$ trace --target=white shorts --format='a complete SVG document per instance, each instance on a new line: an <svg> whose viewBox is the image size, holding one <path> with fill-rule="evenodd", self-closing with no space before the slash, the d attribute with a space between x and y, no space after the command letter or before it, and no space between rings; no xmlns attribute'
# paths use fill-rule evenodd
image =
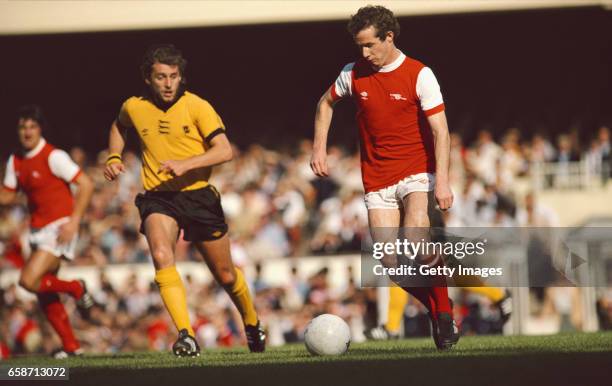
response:
<svg viewBox="0 0 612 386"><path fill-rule="evenodd" d="M63 257L68 260L73 260L75 256L76 245L78 236L75 236L69 243L61 244L57 242L60 226L70 221L70 217L63 217L48 224L42 228L32 229L30 233L29 240L30 245L33 251L38 249L46 251L58 257Z"/></svg>
<svg viewBox="0 0 612 386"><path fill-rule="evenodd" d="M414 192L429 192L434 190L435 182L435 175L430 173L421 173L409 176L401 180L395 184L377 191L367 193L365 196L365 202L367 209L398 209L403 206L402 200L407 194Z"/></svg>

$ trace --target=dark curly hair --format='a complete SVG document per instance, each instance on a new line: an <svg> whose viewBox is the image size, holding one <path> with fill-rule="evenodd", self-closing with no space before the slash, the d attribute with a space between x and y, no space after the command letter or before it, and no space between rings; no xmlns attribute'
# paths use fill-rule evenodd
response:
<svg viewBox="0 0 612 386"><path fill-rule="evenodd" d="M349 33L354 37L362 30L371 26L373 26L376 30L376 36L381 40L385 39L387 32L392 31L396 39L400 33L400 26L392 11L382 6L375 6L369 5L359 9L356 14L351 16L347 28Z"/></svg>
<svg viewBox="0 0 612 386"><path fill-rule="evenodd" d="M18 111L17 117L17 121L24 120L32 120L38 123L42 130L47 126L47 122L45 116L41 107L37 105L31 104L33 105L25 105L20 107Z"/></svg>
<svg viewBox="0 0 612 386"><path fill-rule="evenodd" d="M182 78L182 83L185 83L185 71L187 64L187 62L182 55L181 51L171 44L159 44L150 47L146 52L141 65L141 72L144 79L149 79L152 71L152 67L154 63L160 63L168 65L177 65Z"/></svg>

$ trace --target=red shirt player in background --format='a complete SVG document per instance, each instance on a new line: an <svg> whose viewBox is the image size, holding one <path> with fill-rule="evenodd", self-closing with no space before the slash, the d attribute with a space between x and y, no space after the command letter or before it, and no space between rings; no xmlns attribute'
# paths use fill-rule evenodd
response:
<svg viewBox="0 0 612 386"><path fill-rule="evenodd" d="M396 229L402 224L409 240L420 240L430 225L428 212L436 201L442 211L449 209L454 201L448 179L450 145L449 134L440 87L432 71L420 62L406 56L395 46L394 41L399 35L399 23L391 11L381 6L367 6L358 10L348 23L348 28L361 52L362 58L345 66L335 82L320 99L317 108L314 127L315 133L311 168L317 176L328 176L327 155L327 137L332 118L334 105L339 99L350 97L356 102L360 139L361 166L370 230L375 241L394 241L398 236L381 235L385 229ZM403 287L427 307L432 321L434 341L439 349L449 349L459 340L459 334L454 322L445 279L439 277L431 287L407 286ZM437 267L442 262L434 256L419 256L419 263Z"/></svg>
<svg viewBox="0 0 612 386"><path fill-rule="evenodd" d="M42 136L45 119L39 106L24 106L19 110L17 131L21 149L10 156L7 165L3 186L0 192L0 205L12 204L19 189L26 194L31 218L30 225L31 229L29 239L32 249L31 255L23 267L19 281L20 286L37 295L41 308L49 321L62 340L63 348L53 353L56 358L78 355L83 351L75 337L64 307L60 301L59 294L66 293L74 297L82 317L87 318L89 309L93 306L93 300L86 290L85 283L79 280L67 281L59 279L57 275L62 257L68 260L74 259L78 230L82 216L90 200L93 190L93 185L89 177L72 161L67 153L48 144ZM76 184L78 188L75 202L70 189L70 183Z"/></svg>

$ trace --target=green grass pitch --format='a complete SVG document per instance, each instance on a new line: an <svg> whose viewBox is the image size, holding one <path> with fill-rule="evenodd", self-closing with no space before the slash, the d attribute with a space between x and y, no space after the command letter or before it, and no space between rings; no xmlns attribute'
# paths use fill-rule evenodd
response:
<svg viewBox="0 0 612 386"><path fill-rule="evenodd" d="M415 339L381 342L369 342L352 345L346 355L334 357L314 357L309 355L303 345L290 345L269 349L265 354L251 354L245 349L229 349L205 350L199 358L175 358L169 353L138 352L114 355L92 355L60 361L45 357L15 358L1 364L15 366L56 366L61 364L70 368L70 381L47 381L34 383L30 381L11 382L20 385L42 384L47 385L124 385L128 386L189 385L242 385L246 386L261 385L371 385L376 386L399 385L489 385L493 386L508 385L612 385L612 332L604 333L582 333L547 336L527 336L513 337L493 336L463 337L452 351L438 353L430 339Z"/></svg>

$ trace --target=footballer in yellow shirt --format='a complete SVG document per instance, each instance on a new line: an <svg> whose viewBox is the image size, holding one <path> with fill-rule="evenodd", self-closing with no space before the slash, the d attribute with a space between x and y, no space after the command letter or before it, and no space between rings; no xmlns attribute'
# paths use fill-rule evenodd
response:
<svg viewBox="0 0 612 386"><path fill-rule="evenodd" d="M184 160L199 154L205 154L211 142L217 135L225 134L225 128L221 119L209 103L196 95L187 91L182 91L175 103L168 107L158 106L147 97L130 97L122 106L117 121L119 127L124 129L134 128L141 140L143 161L142 176L144 188L148 191L182 191L199 189L207 186L212 169L211 165L191 169L180 177L169 173L159 173L164 160Z"/></svg>
<svg viewBox="0 0 612 386"><path fill-rule="evenodd" d="M204 259L218 283L224 287L242 316L250 352L261 352L265 350L265 334L260 325L243 273L233 265L225 220L218 191L208 181L213 166L232 160L232 150L221 119L209 103L184 89L186 61L179 50L172 45L158 45L150 48L145 55L141 70L148 91L142 96L129 98L122 106L116 120L112 123L109 136L109 153L104 173L107 180L114 181L124 170L121 154L125 145L125 130L135 130L140 138L142 153L142 177L145 193L137 195L136 202L141 218L141 232L146 236L156 271L155 279L166 307L178 331L178 338L172 349L176 356L197 356L201 353L190 322L183 282L175 266L174 247L180 231L184 232L183 239L192 242Z"/></svg>

